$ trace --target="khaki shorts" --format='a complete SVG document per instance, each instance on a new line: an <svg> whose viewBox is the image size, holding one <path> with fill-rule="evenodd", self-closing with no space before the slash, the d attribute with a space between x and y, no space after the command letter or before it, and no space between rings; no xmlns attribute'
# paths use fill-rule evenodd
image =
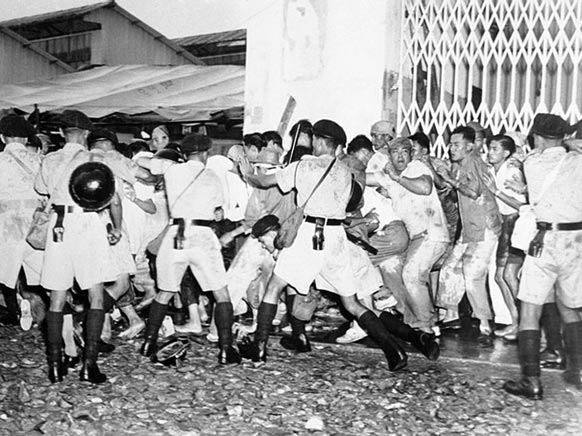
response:
<svg viewBox="0 0 582 436"><path fill-rule="evenodd" d="M172 292L178 292L185 270L189 267L204 291L215 291L227 286L226 273L221 252L221 245L213 230L207 227L195 226L187 226L185 230L185 239L183 249L179 250L174 249L174 239L178 226L172 226L166 235L162 243L156 260L157 280L158 288L163 291Z"/></svg>
<svg viewBox="0 0 582 436"><path fill-rule="evenodd" d="M348 246L348 241L343 226L326 226L324 230L324 243L323 250L313 250L312 237L314 233L315 224L305 222L300 225L297 237L292 246L281 251L274 269L274 273L289 284L296 288L297 292L304 295L308 294L311 283L315 280L318 288L328 290L342 296L350 296L356 293L355 281Z"/></svg>
<svg viewBox="0 0 582 436"><path fill-rule="evenodd" d="M541 305L550 300L555 284L556 299L569 308L582 308L582 231L555 231L546 233L543 243L544 245L541 257L537 258L527 255L523 267L518 296L520 300L532 304Z"/></svg>
<svg viewBox="0 0 582 436"><path fill-rule="evenodd" d="M106 228L96 213L66 213L63 220L64 233L62 242L57 243L53 241L53 230L56 220L56 213L51 216L41 279L41 285L45 288L51 290L66 290L72 287L75 279L82 290L98 284L116 280L115 268L112 263Z"/></svg>

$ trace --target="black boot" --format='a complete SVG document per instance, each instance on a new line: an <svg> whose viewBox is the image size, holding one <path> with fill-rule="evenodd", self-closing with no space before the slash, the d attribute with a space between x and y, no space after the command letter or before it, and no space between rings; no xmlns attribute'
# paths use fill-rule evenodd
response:
<svg viewBox="0 0 582 436"><path fill-rule="evenodd" d="M47 330L47 351L48 373L48 377L51 383L61 382L66 374L66 369L62 359L62 342L63 312L57 312L49 311L46 316Z"/></svg>
<svg viewBox="0 0 582 436"><path fill-rule="evenodd" d="M543 397L543 390L540 379L539 349L540 349L540 330L525 330L518 333L518 351L522 372L522 377L516 381L508 381L504 383L503 388L508 393L540 401Z"/></svg>
<svg viewBox="0 0 582 436"><path fill-rule="evenodd" d="M233 313L232 302L218 302L215 307L215 320L217 327L219 339L219 346L220 350L218 356L218 362L223 365L237 363L241 363L241 357L237 350L232 345L233 339L232 335Z"/></svg>
<svg viewBox="0 0 582 436"><path fill-rule="evenodd" d="M523 375L519 380L515 381L508 381L503 384L503 389L510 394L524 397L535 400L541 400L543 397L543 389L541 384L540 377L532 376L527 376Z"/></svg>
<svg viewBox="0 0 582 436"><path fill-rule="evenodd" d="M80 374L80 380L98 384L104 383L107 379L106 375L100 372L97 363L97 359L99 351L99 342L104 320L105 312L101 309L88 309L85 325L85 346L83 359L83 363Z"/></svg>
<svg viewBox="0 0 582 436"><path fill-rule="evenodd" d="M157 343L158 333L167 312L167 304L162 304L155 300L151 304L143 343L140 349L140 353L142 356L149 357L153 356L157 351Z"/></svg>
<svg viewBox="0 0 582 436"><path fill-rule="evenodd" d="M391 333L397 337L412 344L417 349L430 360L437 360L440 355L440 349L439 345L436 341L434 335L414 329L405 323L396 316L387 312L382 312L379 317L383 324L388 330Z"/></svg>
<svg viewBox="0 0 582 436"><path fill-rule="evenodd" d="M566 369L563 374L563 378L565 382L574 386L579 390L582 390L582 379L581 375L582 363L582 322L564 324L564 336L566 356Z"/></svg>
<svg viewBox="0 0 582 436"><path fill-rule="evenodd" d="M292 333L291 336L283 336L280 341L280 345L284 348L298 353L311 352L311 346L305 330L306 322L295 317L292 312L296 295L292 294L287 294L286 300L287 310L287 316L292 329Z"/></svg>
<svg viewBox="0 0 582 436"><path fill-rule="evenodd" d="M239 350L242 357L252 360L253 362L266 361L267 359L267 344L269 335L272 328L272 322L276 314L277 309L277 305L268 303L262 302L259 307L257 318L257 330L253 341L246 341L240 344L239 345Z"/></svg>
<svg viewBox="0 0 582 436"><path fill-rule="evenodd" d="M2 292L3 296L6 306L7 312L0 317L0 324L7 325L19 325L19 308L16 289L13 289L1 284L0 285Z"/></svg>
<svg viewBox="0 0 582 436"><path fill-rule="evenodd" d="M362 314L358 320L358 323L379 346L382 350L387 358L389 370L392 371L396 371L405 368L407 364L407 356L404 350L397 344L383 324L373 312L369 310Z"/></svg>

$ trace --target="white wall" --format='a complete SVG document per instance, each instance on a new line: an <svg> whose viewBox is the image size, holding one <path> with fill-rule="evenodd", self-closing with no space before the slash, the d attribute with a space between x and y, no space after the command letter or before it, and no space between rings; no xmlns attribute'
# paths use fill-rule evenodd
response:
<svg viewBox="0 0 582 436"><path fill-rule="evenodd" d="M382 117L382 88L386 57L387 32L390 27L389 20L399 20L399 16L388 11L389 2L382 0L368 0L364 3L347 0L289 0L273 2L265 0L263 10L249 21L247 29L247 51L245 97L245 133L277 129L283 111L289 95L295 98L297 105L288 128L298 119L307 118L314 122L322 118L332 119L344 127L349 139L360 133L369 134L370 125ZM390 59L397 64L399 59Z"/></svg>

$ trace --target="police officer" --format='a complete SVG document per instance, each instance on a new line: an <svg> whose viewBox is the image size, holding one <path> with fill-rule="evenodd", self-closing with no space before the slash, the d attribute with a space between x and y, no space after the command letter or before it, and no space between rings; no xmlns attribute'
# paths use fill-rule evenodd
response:
<svg viewBox="0 0 582 436"><path fill-rule="evenodd" d="M63 313L67 292L76 280L81 289L88 290L89 304L85 324L85 346L80 380L95 383L104 383L107 378L98 368L97 361L99 342L104 320L103 301L104 283L116 280L109 253L109 242L116 243L121 236L120 228L114 226L108 231L96 211L88 211L74 201L70 193L71 175L80 165L90 161L103 161L87 150L87 139L94 125L84 113L74 110L65 110L61 116L62 127L61 132L67 142L62 149L46 156L35 181L35 188L39 194L49 197L52 209L40 284L50 292L50 306L47 315L47 347L49 375L50 382L62 381L65 372L62 359L61 340L63 321ZM114 192L110 210L115 222L120 222L121 211L119 197Z"/></svg>
<svg viewBox="0 0 582 436"><path fill-rule="evenodd" d="M165 159L145 158L138 160L139 164L149 169L154 174L163 174L172 225L162 241L156 261L157 283L160 291L151 305L143 344L139 352L146 357L156 354L158 333L166 313L168 303L179 289L186 268L190 268L204 291L213 291L216 303L214 317L217 325L220 349L218 359L220 364L240 363L240 357L236 349L232 347L232 335L233 309L227 288L226 273L223 262L220 243L212 228L216 208L223 207L224 202L220 180L212 170L205 168L211 143L210 137L198 134L192 134L185 137L181 144L182 151L188 160L184 163L176 163Z"/></svg>
<svg viewBox="0 0 582 436"><path fill-rule="evenodd" d="M18 316L19 309L16 286L21 267L25 272L28 286L35 286L39 284L42 261L42 252L34 249L24 240L30 227L34 210L38 206L40 198L32 186L42 160L38 154L26 150L27 139L35 133L32 125L22 117L15 115L8 115L0 121L0 132L6 147L0 155L0 217L0 233L3 237L0 247L0 285L8 313L0 318L0 324L15 325L20 321L22 329L28 330L31 326L31 317ZM23 300L22 306L30 309L28 301Z"/></svg>
<svg viewBox="0 0 582 436"><path fill-rule="evenodd" d="M248 163L242 164L243 174L253 185L265 188L277 185L284 193L296 188L298 204L303 204L313 192L305 207L305 218L292 245L280 252L274 271L259 309L257 331L253 342L243 350L243 356L258 362L267 358L267 343L272 321L276 313L279 296L285 286L292 285L300 294L306 294L314 279L318 287L338 293L345 307L380 346L388 359L389 369L394 371L406 366L407 358L405 353L396 343L376 315L357 302L353 271L348 250L348 241L342 223L346 216L346 208L350 195L352 177L349 169L341 162L334 159L336 147L345 145L346 136L342 127L330 120L321 120L313 125L313 157L307 157L274 174L260 176L252 174L252 169ZM313 190L328 169L328 174L317 190Z"/></svg>
<svg viewBox="0 0 582 436"><path fill-rule="evenodd" d="M537 114L531 130L536 150L524 161L524 171L528 189L530 204L532 204L537 223L538 234L533 240L524 262L518 295L521 305L518 344L522 376L519 380L506 382L502 388L509 393L537 400L542 399L543 391L540 379L540 318L543 305L556 288L556 301L562 317L567 363L564 380L578 389L582 389L581 371L582 367L582 294L580 290L582 283L582 192L582 153L566 151L563 139L572 130L567 122L558 116L550 114ZM547 186L547 179L553 182Z"/></svg>

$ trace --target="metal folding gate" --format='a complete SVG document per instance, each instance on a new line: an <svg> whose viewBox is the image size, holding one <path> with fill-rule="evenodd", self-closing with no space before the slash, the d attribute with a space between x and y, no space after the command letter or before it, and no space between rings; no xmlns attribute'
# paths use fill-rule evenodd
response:
<svg viewBox="0 0 582 436"><path fill-rule="evenodd" d="M565 117L572 122L580 120L582 111L582 0L403 0L403 7L398 107L398 131L414 132L420 129L431 135L434 141L433 155L448 156L448 140L451 129L474 120L491 129L493 133L516 131L527 133L535 114L539 112L551 112Z"/></svg>

